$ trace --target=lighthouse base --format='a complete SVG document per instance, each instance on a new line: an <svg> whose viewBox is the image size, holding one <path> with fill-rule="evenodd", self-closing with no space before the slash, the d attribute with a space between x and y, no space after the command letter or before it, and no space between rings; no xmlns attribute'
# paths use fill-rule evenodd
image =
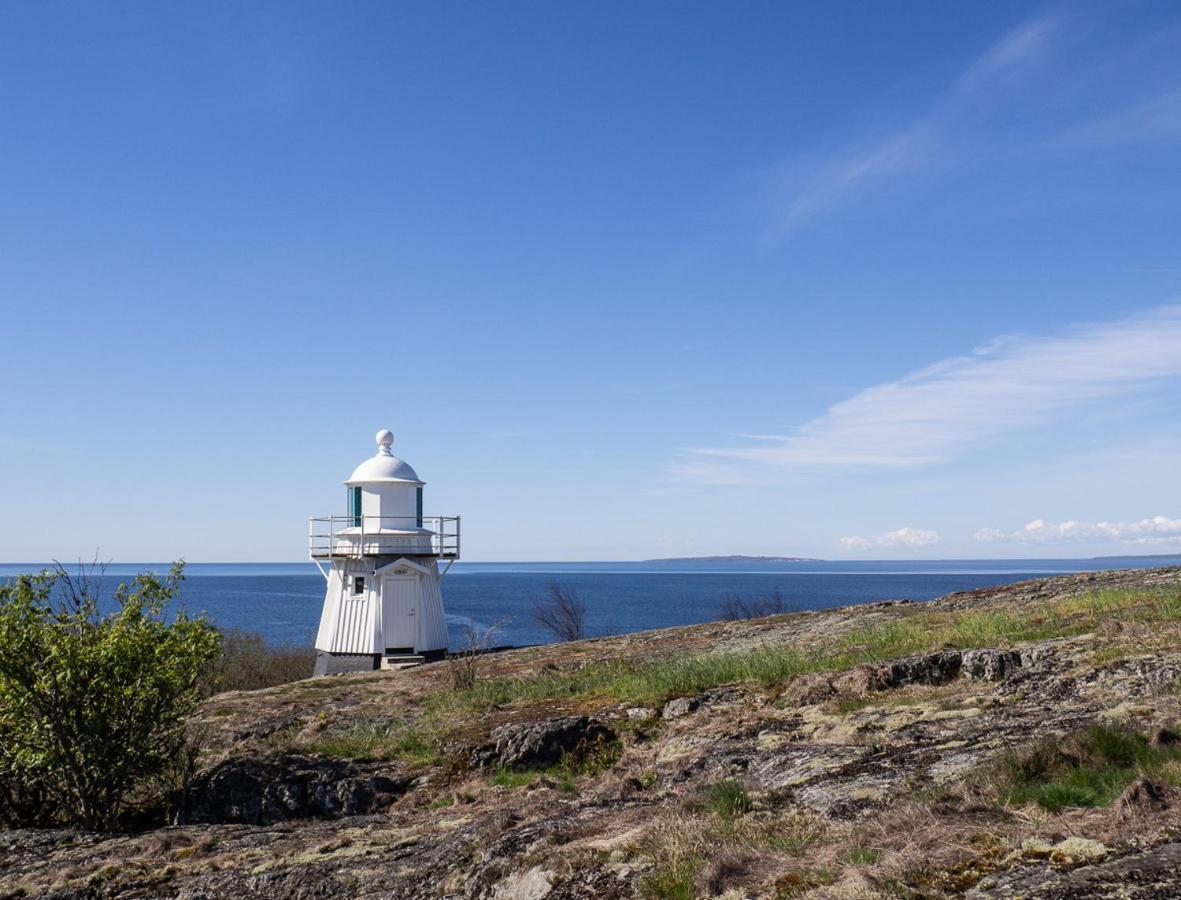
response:
<svg viewBox="0 0 1181 900"><path fill-rule="evenodd" d="M349 674L374 671L380 667L382 658L381 654L340 654L317 650L313 677L318 677L326 675Z"/></svg>

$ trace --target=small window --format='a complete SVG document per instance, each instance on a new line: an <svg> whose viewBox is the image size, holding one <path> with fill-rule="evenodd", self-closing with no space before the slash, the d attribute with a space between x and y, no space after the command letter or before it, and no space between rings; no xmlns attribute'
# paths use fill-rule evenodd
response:
<svg viewBox="0 0 1181 900"><path fill-rule="evenodd" d="M362 524L362 499L361 488L355 486L349 488L349 513L352 518L352 527L360 527Z"/></svg>
<svg viewBox="0 0 1181 900"><path fill-rule="evenodd" d="M421 528L423 525L423 491L422 487L418 487L416 493L416 521L417 527Z"/></svg>
<svg viewBox="0 0 1181 900"><path fill-rule="evenodd" d="M355 595L363 594L365 590L365 578L362 576L354 576L352 582L352 593Z"/></svg>

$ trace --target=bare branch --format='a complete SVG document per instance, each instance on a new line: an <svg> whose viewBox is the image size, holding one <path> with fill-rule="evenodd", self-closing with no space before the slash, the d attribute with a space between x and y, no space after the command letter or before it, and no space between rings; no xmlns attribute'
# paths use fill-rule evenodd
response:
<svg viewBox="0 0 1181 900"><path fill-rule="evenodd" d="M719 610L719 619L724 620L736 620L762 618L767 616L784 614L788 611L786 603L779 589L775 589L770 594L750 598L734 593L727 595L724 599Z"/></svg>
<svg viewBox="0 0 1181 900"><path fill-rule="evenodd" d="M548 585L546 597L533 601L532 618L536 623L550 632L560 641L575 641L583 638L585 631L585 607L578 595L573 589L555 582Z"/></svg>

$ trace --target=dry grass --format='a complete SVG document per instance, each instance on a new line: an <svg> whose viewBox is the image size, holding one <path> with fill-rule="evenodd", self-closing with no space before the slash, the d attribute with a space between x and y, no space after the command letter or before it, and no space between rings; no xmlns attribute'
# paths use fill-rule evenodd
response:
<svg viewBox="0 0 1181 900"><path fill-rule="evenodd" d="M672 899L714 896L731 889L758 891L788 874L803 884L815 885L831 882L832 873L813 866L813 850L829 836L833 826L812 813L797 809L755 810L756 803L738 782L728 779L703 786L696 795L655 819L634 851L655 863L641 886L646 897Z"/></svg>
<svg viewBox="0 0 1181 900"><path fill-rule="evenodd" d="M745 682L771 686L800 675L839 671L937 648L981 648L1086 634L1117 616L1121 622L1157 626L1181 622L1181 590L1105 590L1044 604L1034 609L943 612L914 607L890 621L857 627L824 647L769 645L746 650L638 659L609 659L585 664L577 669L532 672L516 676L476 679L431 698L438 707L478 712L512 703L590 697L656 706L670 698L696 694L717 686Z"/></svg>
<svg viewBox="0 0 1181 900"><path fill-rule="evenodd" d="M438 747L438 736L405 725L384 720L356 721L344 729L323 732L298 744L296 748L306 752L347 759L364 760L401 760L412 764L429 765L439 764L442 760Z"/></svg>

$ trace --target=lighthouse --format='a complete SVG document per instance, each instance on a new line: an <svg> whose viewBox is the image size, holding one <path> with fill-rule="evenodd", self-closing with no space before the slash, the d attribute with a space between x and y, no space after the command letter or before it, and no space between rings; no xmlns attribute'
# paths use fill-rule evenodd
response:
<svg viewBox="0 0 1181 900"><path fill-rule="evenodd" d="M384 428L376 434L377 453L358 465L346 481L346 513L309 519L309 554L327 580L326 595L316 640L315 676L405 667L444 656L449 643L440 587L441 578L459 556L459 517L423 516L423 482L410 465L392 454L393 434Z"/></svg>

